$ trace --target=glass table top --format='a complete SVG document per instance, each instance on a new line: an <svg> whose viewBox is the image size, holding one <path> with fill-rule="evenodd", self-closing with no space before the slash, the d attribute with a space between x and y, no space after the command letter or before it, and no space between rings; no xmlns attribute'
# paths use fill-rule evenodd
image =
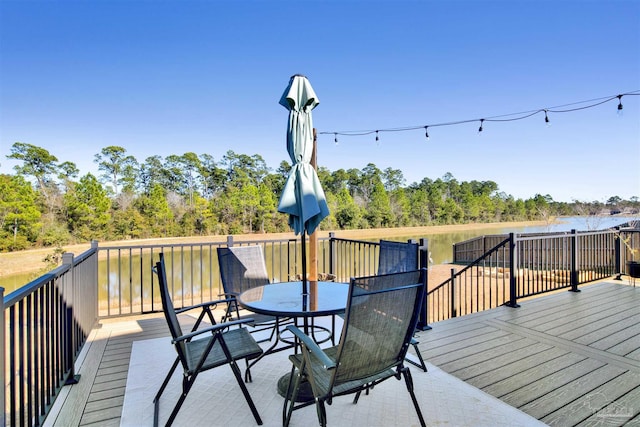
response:
<svg viewBox="0 0 640 427"><path fill-rule="evenodd" d="M307 281L307 294L303 296L303 281L275 283L257 287L243 292L237 299L241 306L253 312L270 315L292 317L301 316L308 317L338 314L344 312L347 300L349 285L344 283L312 281Z"/></svg>

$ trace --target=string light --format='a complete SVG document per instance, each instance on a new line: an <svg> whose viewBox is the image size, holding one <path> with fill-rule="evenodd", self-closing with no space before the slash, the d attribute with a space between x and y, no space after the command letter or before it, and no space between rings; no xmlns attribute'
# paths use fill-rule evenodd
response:
<svg viewBox="0 0 640 427"><path fill-rule="evenodd" d="M620 116L622 116L623 112L623 106L621 102L621 99L623 95L619 95L617 96L619 103L617 109L617 114Z"/></svg>
<svg viewBox="0 0 640 427"><path fill-rule="evenodd" d="M338 140L337 135L339 134L335 133L334 134L334 141L335 145L338 145Z"/></svg>
<svg viewBox="0 0 640 427"><path fill-rule="evenodd" d="M548 113L564 113L577 111L595 107L613 100L618 99L618 105L617 110L618 114L622 114L623 109L621 101L622 96L629 96L640 95L640 89L617 95L587 100L546 108L506 114L482 118L469 119L415 126L410 126L372 130L348 131L321 131L317 134L333 134L335 143L337 143L337 136L362 136L376 133L375 141L379 144L379 132L400 132L421 129L425 130L425 138L429 140L428 127L450 126L480 121L479 134L483 131L483 124L485 121L490 122L505 122L522 120L543 112L545 115L545 122L548 126L552 125L549 119Z"/></svg>

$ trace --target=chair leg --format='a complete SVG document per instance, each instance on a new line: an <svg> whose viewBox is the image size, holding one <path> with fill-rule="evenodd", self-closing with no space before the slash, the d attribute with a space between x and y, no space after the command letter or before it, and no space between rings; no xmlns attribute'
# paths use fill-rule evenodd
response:
<svg viewBox="0 0 640 427"><path fill-rule="evenodd" d="M159 404L160 398L169 382L179 363L179 358L176 358L173 364L163 382L160 388L156 394L153 401L154 405L154 427L158 426Z"/></svg>
<svg viewBox="0 0 640 427"><path fill-rule="evenodd" d="M185 376L183 379L182 392L176 404L173 409L165 426L167 427L171 426L180 409L186 398L190 389L194 382L197 376L197 373L189 377Z"/></svg>
<svg viewBox="0 0 640 427"><path fill-rule="evenodd" d="M417 367L421 368L424 372L428 372L426 365L420 351L418 347L418 342L412 339L411 344L414 348L416 354L419 360L419 364L414 361L407 358L406 361L412 364Z"/></svg>
<svg viewBox="0 0 640 427"><path fill-rule="evenodd" d="M252 399L243 381L241 372L235 361L231 359L230 365L233 372L247 402L258 425L262 425L263 423Z"/></svg>
<svg viewBox="0 0 640 427"><path fill-rule="evenodd" d="M325 407L324 400L316 400L316 406L318 417L319 423L321 427L327 427L326 409Z"/></svg>
<svg viewBox="0 0 640 427"><path fill-rule="evenodd" d="M425 422L420 408L416 397L414 392L414 388L412 379L410 371L408 368L405 368L401 371L404 377L408 392L409 392L416 411L421 425L423 427L427 427Z"/></svg>
<svg viewBox="0 0 640 427"><path fill-rule="evenodd" d="M246 370L245 371L245 377L244 379L246 383L248 383L252 382L252 378L250 369L252 365L251 363L250 365L248 359L245 359Z"/></svg>
<svg viewBox="0 0 640 427"><path fill-rule="evenodd" d="M283 408L283 426L286 427L289 425L297 396L299 387L301 380L301 375L295 375L296 370L295 366L292 366L289 381L287 392L285 396Z"/></svg>
<svg viewBox="0 0 640 427"><path fill-rule="evenodd" d="M264 357L272 353L275 348L276 348L278 344L278 340L276 338L276 340L269 348L264 351L256 358L251 360L251 362L249 362L246 358L247 366L245 373L245 382L252 382L250 370L251 366L252 367L259 361Z"/></svg>

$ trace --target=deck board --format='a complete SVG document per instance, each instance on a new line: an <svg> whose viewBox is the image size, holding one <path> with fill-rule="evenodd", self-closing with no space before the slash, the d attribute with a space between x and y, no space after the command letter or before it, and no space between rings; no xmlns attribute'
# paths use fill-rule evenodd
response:
<svg viewBox="0 0 640 427"><path fill-rule="evenodd" d="M637 307L633 307L610 316L600 321L598 329L594 330L590 323L584 326L578 328L574 328L569 332L560 335L563 339L572 340L578 343L588 345L615 332L621 328L632 327L640 321L640 314Z"/></svg>
<svg viewBox="0 0 640 427"><path fill-rule="evenodd" d="M471 378L467 381L475 386L496 397L501 398L520 389L529 385L542 378L549 377L586 359L585 357L570 353L558 348L550 348L542 353L534 356L525 358L519 361L515 361L504 367L498 367L476 378Z"/></svg>
<svg viewBox="0 0 640 427"><path fill-rule="evenodd" d="M483 312L431 324L432 329L418 333L419 348L426 361L552 426L640 425L640 343L640 288L629 287L626 282L605 281L581 287L582 292L561 292L520 302L521 308L501 307ZM54 425L110 426L119 425L133 341L168 336L166 324L160 314L131 318L102 321L102 344L93 347L99 355L87 356L85 364L95 364L91 368L83 365L83 375L92 375L90 386L82 385L89 396L83 398L77 393L63 405L63 413L70 408L82 410L82 417L60 416ZM184 318L184 330L192 326L192 318Z"/></svg>
<svg viewBox="0 0 640 427"><path fill-rule="evenodd" d="M506 350L507 352L499 356L479 361L464 360L459 369L449 369L457 367L448 364L440 367L456 374L460 378L465 380L476 379L476 381L491 381L495 382L505 378L513 377L515 375L524 372L532 366L538 366L541 357L545 358L559 356L567 353L563 351L547 345L536 345L534 344L511 351ZM501 375L497 376L494 372L500 370Z"/></svg>
<svg viewBox="0 0 640 427"><path fill-rule="evenodd" d="M551 391L540 397L520 407L521 410L541 420L553 413L563 408L582 397L587 397L596 393L599 386L617 376L622 374L618 368L605 365L597 369L580 376L567 383L555 388Z"/></svg>
<svg viewBox="0 0 640 427"><path fill-rule="evenodd" d="M611 281L582 287L579 293L563 292L522 302L520 308L503 307L468 316L469 327L462 321L439 330L440 323L431 324L432 330L425 333L428 339L420 338L420 348L429 362L515 407L552 426L594 425L622 425L629 420L640 425L640 408L635 399L640 392L640 290ZM479 347L477 333L491 337L492 342L501 346L492 348L488 342ZM613 410L625 413L626 418L613 416ZM602 410L600 418L593 414Z"/></svg>

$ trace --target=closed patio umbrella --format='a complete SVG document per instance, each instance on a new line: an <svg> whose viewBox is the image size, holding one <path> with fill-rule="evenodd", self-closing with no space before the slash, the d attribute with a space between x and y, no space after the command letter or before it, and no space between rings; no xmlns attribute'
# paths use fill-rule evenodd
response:
<svg viewBox="0 0 640 427"><path fill-rule="evenodd" d="M302 238L303 292L306 295L306 264L305 233L311 234L329 213L325 195L314 167L310 163L313 151L313 125L311 111L320 103L311 85L306 77L301 75L293 75L280 100L280 104L289 110L289 114L287 130L287 150L293 163L293 165L286 182L279 202L278 211L289 215L289 224L296 235L300 233Z"/></svg>

